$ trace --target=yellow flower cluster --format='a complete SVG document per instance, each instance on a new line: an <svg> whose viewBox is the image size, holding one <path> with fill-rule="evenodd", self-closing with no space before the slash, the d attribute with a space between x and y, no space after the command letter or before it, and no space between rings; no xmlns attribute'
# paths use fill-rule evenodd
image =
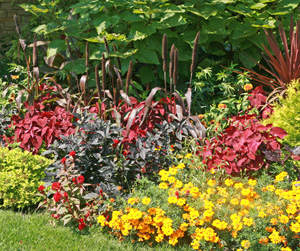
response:
<svg viewBox="0 0 300 251"><path fill-rule="evenodd" d="M107 226L116 234L120 236L135 235L139 241L160 242L166 241L175 246L186 235L191 238L191 248L204 250L208 243L216 249L226 247L228 240L228 232L236 241L239 234L243 236L242 231L251 232L264 222L265 228L260 239L255 240L261 245L276 244L283 250L289 250L287 239L297 239L300 231L300 186L294 186L290 191L277 188L277 182L288 176L284 172L278 175L273 185L269 185L260 189L256 187L257 181L249 178L248 182L236 182L229 177L222 182L214 178L206 178L206 185L197 186L191 182L184 183L185 164L171 167L168 171L162 169L159 173L161 181L158 188L164 190L167 197L167 204L171 211L167 212L158 207L150 207L155 200L148 197L140 198L128 198L129 207L125 210L113 211L110 221L102 215L97 218L102 227ZM250 249L255 241L244 240L238 243L240 250ZM272 193L273 198L276 198L273 203L266 201L262 193ZM141 206L145 209L140 211ZM161 201L156 203L161 204Z"/></svg>

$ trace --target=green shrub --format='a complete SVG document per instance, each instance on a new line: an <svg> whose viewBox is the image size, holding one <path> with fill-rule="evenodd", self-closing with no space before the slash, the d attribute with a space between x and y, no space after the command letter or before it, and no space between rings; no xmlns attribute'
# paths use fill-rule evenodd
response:
<svg viewBox="0 0 300 251"><path fill-rule="evenodd" d="M22 208L36 204L40 199L40 197L36 196L39 186L43 182L39 181L45 176L44 170L51 162L51 161L41 156L35 155L34 157L31 153L22 151L21 149L16 149L10 150L6 148L0 148L0 207Z"/></svg>
<svg viewBox="0 0 300 251"><path fill-rule="evenodd" d="M276 103L274 107L274 111L272 115L269 119L263 121L264 124L272 123L274 127L279 127L285 130L289 135L284 138L283 142L291 146L300 146L300 112L299 108L300 100L300 80L294 81L288 86L285 97L279 96L279 102Z"/></svg>

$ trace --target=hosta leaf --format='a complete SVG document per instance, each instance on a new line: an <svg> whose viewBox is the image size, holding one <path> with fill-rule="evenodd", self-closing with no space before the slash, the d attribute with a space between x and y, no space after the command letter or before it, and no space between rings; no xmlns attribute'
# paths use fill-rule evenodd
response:
<svg viewBox="0 0 300 251"><path fill-rule="evenodd" d="M265 7L266 5L267 7L267 4L261 3L256 3L252 5L251 4L250 9L252 9L259 10Z"/></svg>

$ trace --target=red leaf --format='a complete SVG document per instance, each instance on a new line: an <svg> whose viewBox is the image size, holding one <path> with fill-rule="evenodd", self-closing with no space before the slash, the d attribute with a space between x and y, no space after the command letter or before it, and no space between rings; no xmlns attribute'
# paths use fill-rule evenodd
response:
<svg viewBox="0 0 300 251"><path fill-rule="evenodd" d="M286 131L283 129L279 127L274 127L270 130L270 134L271 134L280 138L281 139L282 139L286 136L288 135Z"/></svg>

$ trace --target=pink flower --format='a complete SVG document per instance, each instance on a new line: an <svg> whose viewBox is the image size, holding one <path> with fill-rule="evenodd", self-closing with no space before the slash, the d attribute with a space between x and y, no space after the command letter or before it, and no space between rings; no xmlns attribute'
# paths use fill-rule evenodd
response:
<svg viewBox="0 0 300 251"><path fill-rule="evenodd" d="M79 184L83 184L84 180L84 177L81 175L77 177L77 180Z"/></svg>
<svg viewBox="0 0 300 251"><path fill-rule="evenodd" d="M57 193L55 193L53 197L55 202L59 202L62 196L58 191Z"/></svg>
<svg viewBox="0 0 300 251"><path fill-rule="evenodd" d="M54 182L52 185L52 190L57 191L60 189L61 184L58 182Z"/></svg>

